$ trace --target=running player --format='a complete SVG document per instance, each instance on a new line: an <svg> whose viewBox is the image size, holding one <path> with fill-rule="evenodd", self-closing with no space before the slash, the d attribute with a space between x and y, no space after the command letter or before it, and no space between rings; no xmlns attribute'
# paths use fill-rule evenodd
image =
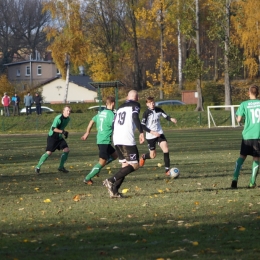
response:
<svg viewBox="0 0 260 260"><path fill-rule="evenodd" d="M40 173L40 169L42 165L55 150L63 150L58 171L66 173L70 172L64 168L64 164L66 161L68 157L69 152L69 148L66 141L64 139L62 135L64 135L65 139L67 139L69 132L65 131L65 127L67 126L70 120L70 115L71 109L69 106L65 106L63 110L63 113L56 116L49 131L47 139L47 144L46 151L41 157L36 167L35 166L35 171L38 175Z"/></svg>
<svg viewBox="0 0 260 260"><path fill-rule="evenodd" d="M156 144L157 142L164 154L165 174L167 176L169 176L170 162L169 151L167 141L162 129L160 122L160 117L162 116L167 120L172 122L176 124L177 120L169 116L160 108L155 106L154 98L149 96L146 100L147 110L143 114L142 121L141 123L144 131L146 131L146 139L148 143L149 153L143 154L140 159L140 167L143 167L146 159L154 159L156 156Z"/></svg>
<svg viewBox="0 0 260 260"><path fill-rule="evenodd" d="M115 150L111 144L111 137L113 129L112 128L114 117L115 116L113 110L115 106L115 98L110 96L106 100L106 109L105 109L93 117L88 126L85 134L81 138L82 141L87 139L94 124L96 124L97 132L97 143L99 150L99 162L94 166L90 172L83 181L85 184L92 185L93 183L92 178L99 173L104 166L117 158L117 154Z"/></svg>
<svg viewBox="0 0 260 260"><path fill-rule="evenodd" d="M136 90L131 90L128 94L126 102L121 105L117 111L114 123L113 141L119 158L119 162L122 162L122 167L115 175L108 179L106 179L102 184L108 188L109 194L111 198L121 198L122 195L119 190L126 176L139 168L139 153L137 148L134 133L136 127L140 133L139 136L139 141L141 145L144 141L144 136L143 131L139 117L140 109L140 104L136 101L138 101L138 94Z"/></svg>

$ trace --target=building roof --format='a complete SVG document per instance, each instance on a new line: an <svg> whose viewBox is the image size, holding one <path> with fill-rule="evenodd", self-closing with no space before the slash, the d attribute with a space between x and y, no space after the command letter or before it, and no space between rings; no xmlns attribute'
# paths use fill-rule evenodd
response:
<svg viewBox="0 0 260 260"><path fill-rule="evenodd" d="M40 60L27 60L25 61L15 62L4 64L2 65L7 66L14 66L20 64L24 64L32 62L33 63L46 63L50 64L50 63L54 64L54 62L50 60L46 61Z"/></svg>
<svg viewBox="0 0 260 260"><path fill-rule="evenodd" d="M86 88L89 90L94 91L96 92L96 88L90 85L89 83L92 82L91 78L89 76L85 75L70 75L69 81L78 85L79 86Z"/></svg>

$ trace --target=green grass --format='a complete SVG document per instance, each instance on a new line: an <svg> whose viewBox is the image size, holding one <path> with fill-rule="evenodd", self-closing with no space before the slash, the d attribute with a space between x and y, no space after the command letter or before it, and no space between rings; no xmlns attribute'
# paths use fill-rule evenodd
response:
<svg viewBox="0 0 260 260"><path fill-rule="evenodd" d="M49 130L51 124L54 118L59 113L54 113L45 114L45 112L42 116L38 116L35 114L29 115L31 116L21 115L20 117L16 116L12 116L8 117L0 116L0 133L7 133L11 134L16 133L43 133ZM163 128L167 129L202 128L208 128L208 117L206 111L202 112L190 111L176 111L172 108L168 106L163 108L171 117L175 117L177 120L177 126L163 119L161 121ZM87 127L89 120L94 116L96 112L90 112L86 113L72 113L70 123L67 129L74 132L84 131ZM231 125L231 117L229 111L219 110L212 110L211 112L216 123L216 125L226 126ZM143 109L140 114L143 115ZM210 125L213 125L212 121Z"/></svg>
<svg viewBox="0 0 260 260"><path fill-rule="evenodd" d="M93 178L94 185L90 187L83 184L83 179L98 159L98 150L95 144L95 133L91 134L88 140L84 142L80 140L81 132L71 133L68 140L71 151L66 167L71 171L66 175L57 171L61 152L57 151L42 166L40 175L35 176L34 167L44 151L46 143L46 133L35 135L0 135L0 190L1 194L0 233L0 259L49 259L158 259L258 259L260 255L259 243L260 205L259 189L247 189L251 172L251 157L246 160L240 177L237 190L230 189L234 164L239 152L241 137L241 129L185 129L165 131L170 147L171 165L179 168L181 173L179 178L175 180L164 178L164 168L157 167L157 163L163 163L161 150L154 160L148 160L143 168L127 176L122 188L129 189L125 199L110 199L107 191L102 185L103 180L118 170L120 166L116 160L109 165L110 169L102 169L99 178ZM138 145L140 153L147 152L146 145ZM78 194L79 201L72 200ZM49 198L49 203L45 202Z"/></svg>

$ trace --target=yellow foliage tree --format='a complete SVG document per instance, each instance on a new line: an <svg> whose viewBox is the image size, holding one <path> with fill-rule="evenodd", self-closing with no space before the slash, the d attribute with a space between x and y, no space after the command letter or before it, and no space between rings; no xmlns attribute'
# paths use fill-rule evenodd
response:
<svg viewBox="0 0 260 260"><path fill-rule="evenodd" d="M4 96L3 95L6 91L10 97L11 96L13 95L15 91L15 87L9 82L6 74L2 74L0 77L0 96Z"/></svg>
<svg viewBox="0 0 260 260"><path fill-rule="evenodd" d="M237 34L233 39L239 46L243 48L245 57L245 61L244 64L247 69L249 77L254 77L259 73L260 55L260 1L252 0L248 0L246 1L239 1L235 2L237 11L237 15L232 18L233 23Z"/></svg>
<svg viewBox="0 0 260 260"><path fill-rule="evenodd" d="M80 12L80 2L77 0L70 0L64 1L56 0L52 0L45 3L43 10L51 13L53 18L58 20L62 25L58 27L50 27L46 28L47 38L51 43L49 47L52 53L52 56L57 66L60 70L64 79L66 75L65 55L69 54L71 62L76 70L77 67L86 63L87 56L89 48L89 44L87 39L84 34L82 23L82 18Z"/></svg>
<svg viewBox="0 0 260 260"><path fill-rule="evenodd" d="M177 88L175 88L175 80L172 75L173 75L173 71L170 66L170 63L168 62L164 62L163 65L163 70L162 70L164 81L162 90L166 96L168 96L175 93L177 90ZM146 75L148 79L149 77L149 81L147 81L147 85L150 87L155 87L153 86L157 85L160 80L160 75L159 71L160 63L160 59L158 59L156 65L157 73L151 73L148 71L146 71Z"/></svg>

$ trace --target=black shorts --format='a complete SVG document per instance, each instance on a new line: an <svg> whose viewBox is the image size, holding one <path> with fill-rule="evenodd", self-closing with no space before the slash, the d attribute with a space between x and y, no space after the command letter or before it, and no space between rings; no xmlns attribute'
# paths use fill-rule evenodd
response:
<svg viewBox="0 0 260 260"><path fill-rule="evenodd" d="M164 135L164 134L159 135L161 136L151 139L147 139L148 145L149 150L155 150L156 148L156 143L158 143L158 146L162 141L166 141L167 143L167 140L165 136Z"/></svg>
<svg viewBox="0 0 260 260"><path fill-rule="evenodd" d="M242 139L241 145L240 154L245 156L250 155L254 157L260 157L260 140L258 139L254 139L244 140Z"/></svg>
<svg viewBox="0 0 260 260"><path fill-rule="evenodd" d="M124 163L124 162L131 163L139 163L139 153L136 145L131 146L121 145L116 145L115 148L117 152L119 160L119 162Z"/></svg>
<svg viewBox="0 0 260 260"><path fill-rule="evenodd" d="M46 151L50 151L53 152L58 149L58 150L62 150L68 147L67 143L66 142L63 138L59 139L54 138L50 136L48 136L47 139L47 144Z"/></svg>
<svg viewBox="0 0 260 260"><path fill-rule="evenodd" d="M111 144L98 144L99 150L99 158L101 158L105 160L107 160L110 156L111 155L115 152L115 150L112 146Z"/></svg>

